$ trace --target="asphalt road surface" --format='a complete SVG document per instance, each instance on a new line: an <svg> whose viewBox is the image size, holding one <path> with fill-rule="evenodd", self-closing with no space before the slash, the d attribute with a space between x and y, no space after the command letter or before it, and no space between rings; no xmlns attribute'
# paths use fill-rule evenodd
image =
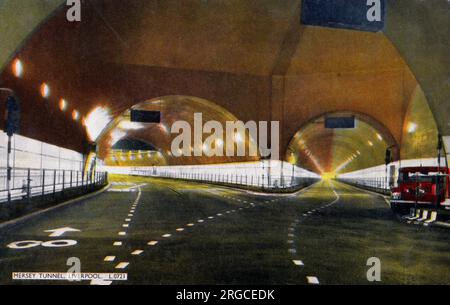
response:
<svg viewBox="0 0 450 305"><path fill-rule="evenodd" d="M448 230L399 223L382 197L333 181L323 181L294 194L268 195L223 187L161 179L114 176L110 190L90 199L61 208L0 231L0 284L79 284L81 282L12 280L12 272L67 272L70 267L66 264L69 258L79 259L82 272L127 273L128 281L84 281L80 284L307 284L450 284L450 239ZM366 261L372 257L379 258L381 282L369 282L366 275L369 268Z"/></svg>

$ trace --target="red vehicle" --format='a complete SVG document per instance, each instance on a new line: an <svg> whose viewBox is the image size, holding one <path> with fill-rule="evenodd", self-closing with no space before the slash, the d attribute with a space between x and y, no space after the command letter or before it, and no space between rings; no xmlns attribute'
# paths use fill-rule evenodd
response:
<svg viewBox="0 0 450 305"><path fill-rule="evenodd" d="M408 211L412 208L417 207L433 209L450 209L450 183L449 176L450 170L446 167L406 167L399 169L398 186L392 189L391 200L391 208L395 211Z"/></svg>

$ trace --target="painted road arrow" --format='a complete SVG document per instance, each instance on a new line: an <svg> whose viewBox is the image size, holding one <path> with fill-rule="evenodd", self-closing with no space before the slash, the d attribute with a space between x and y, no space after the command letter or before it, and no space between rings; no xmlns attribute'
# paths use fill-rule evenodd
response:
<svg viewBox="0 0 450 305"><path fill-rule="evenodd" d="M68 227L62 227L64 228L59 228L50 230L46 230L43 232L51 232L53 233L48 236L50 237L58 237L63 235L67 232L81 232L81 230L76 229Z"/></svg>

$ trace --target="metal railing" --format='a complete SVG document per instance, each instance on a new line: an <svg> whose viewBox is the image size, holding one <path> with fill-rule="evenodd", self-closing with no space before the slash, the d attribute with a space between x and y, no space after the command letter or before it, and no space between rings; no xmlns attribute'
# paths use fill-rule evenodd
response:
<svg viewBox="0 0 450 305"><path fill-rule="evenodd" d="M236 185L241 186L254 187L266 189L284 189L311 184L319 180L318 178L304 177L300 177L289 175L253 175L210 173L184 173L162 172L160 171L157 173L151 170L140 170L136 169L130 171L130 175L156 177L190 180L201 182Z"/></svg>
<svg viewBox="0 0 450 305"><path fill-rule="evenodd" d="M29 200L34 197L40 196L42 197L50 195L57 196L55 195L74 190L85 190L86 192L96 187L107 183L107 172L85 172L70 170L29 169L15 168L11 169L10 188L9 192L11 201L20 200ZM8 181L7 168L0 168L0 202L8 202L8 190L7 185Z"/></svg>

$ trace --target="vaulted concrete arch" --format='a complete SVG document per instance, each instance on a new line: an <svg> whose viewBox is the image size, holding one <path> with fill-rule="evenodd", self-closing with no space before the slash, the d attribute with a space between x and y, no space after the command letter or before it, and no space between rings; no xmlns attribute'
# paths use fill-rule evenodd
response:
<svg viewBox="0 0 450 305"><path fill-rule="evenodd" d="M2 20L6 20L0 32L6 39L0 50L1 83L18 91L33 111L55 113L60 96L68 99L70 110L77 110L85 116L98 105L108 106L114 115L119 115L126 109L150 96L182 95L194 96L213 101L245 120L279 120L281 124L281 148L285 149L293 135L308 121L322 113L351 110L372 116L389 129L397 143L405 143L405 126L412 99L418 87L424 92L424 102L428 103L438 131L448 135L449 94L448 81L448 0L425 1L413 0L388 1L386 30L382 33L371 33L303 26L299 22L301 0L255 2L251 1L194 1L182 4L178 1L160 2L137 0L132 3L114 0L83 1L82 22L70 24L65 19L64 1L22 0L4 0L0 9ZM39 132L45 122L37 126L31 112L24 116L25 134L80 151L86 146L86 133L75 127L70 144L58 127L50 122L44 132ZM22 79L16 79L10 74L9 64L14 57L22 58L26 72ZM42 104L37 92L42 81L48 81L52 89L52 97Z"/></svg>

